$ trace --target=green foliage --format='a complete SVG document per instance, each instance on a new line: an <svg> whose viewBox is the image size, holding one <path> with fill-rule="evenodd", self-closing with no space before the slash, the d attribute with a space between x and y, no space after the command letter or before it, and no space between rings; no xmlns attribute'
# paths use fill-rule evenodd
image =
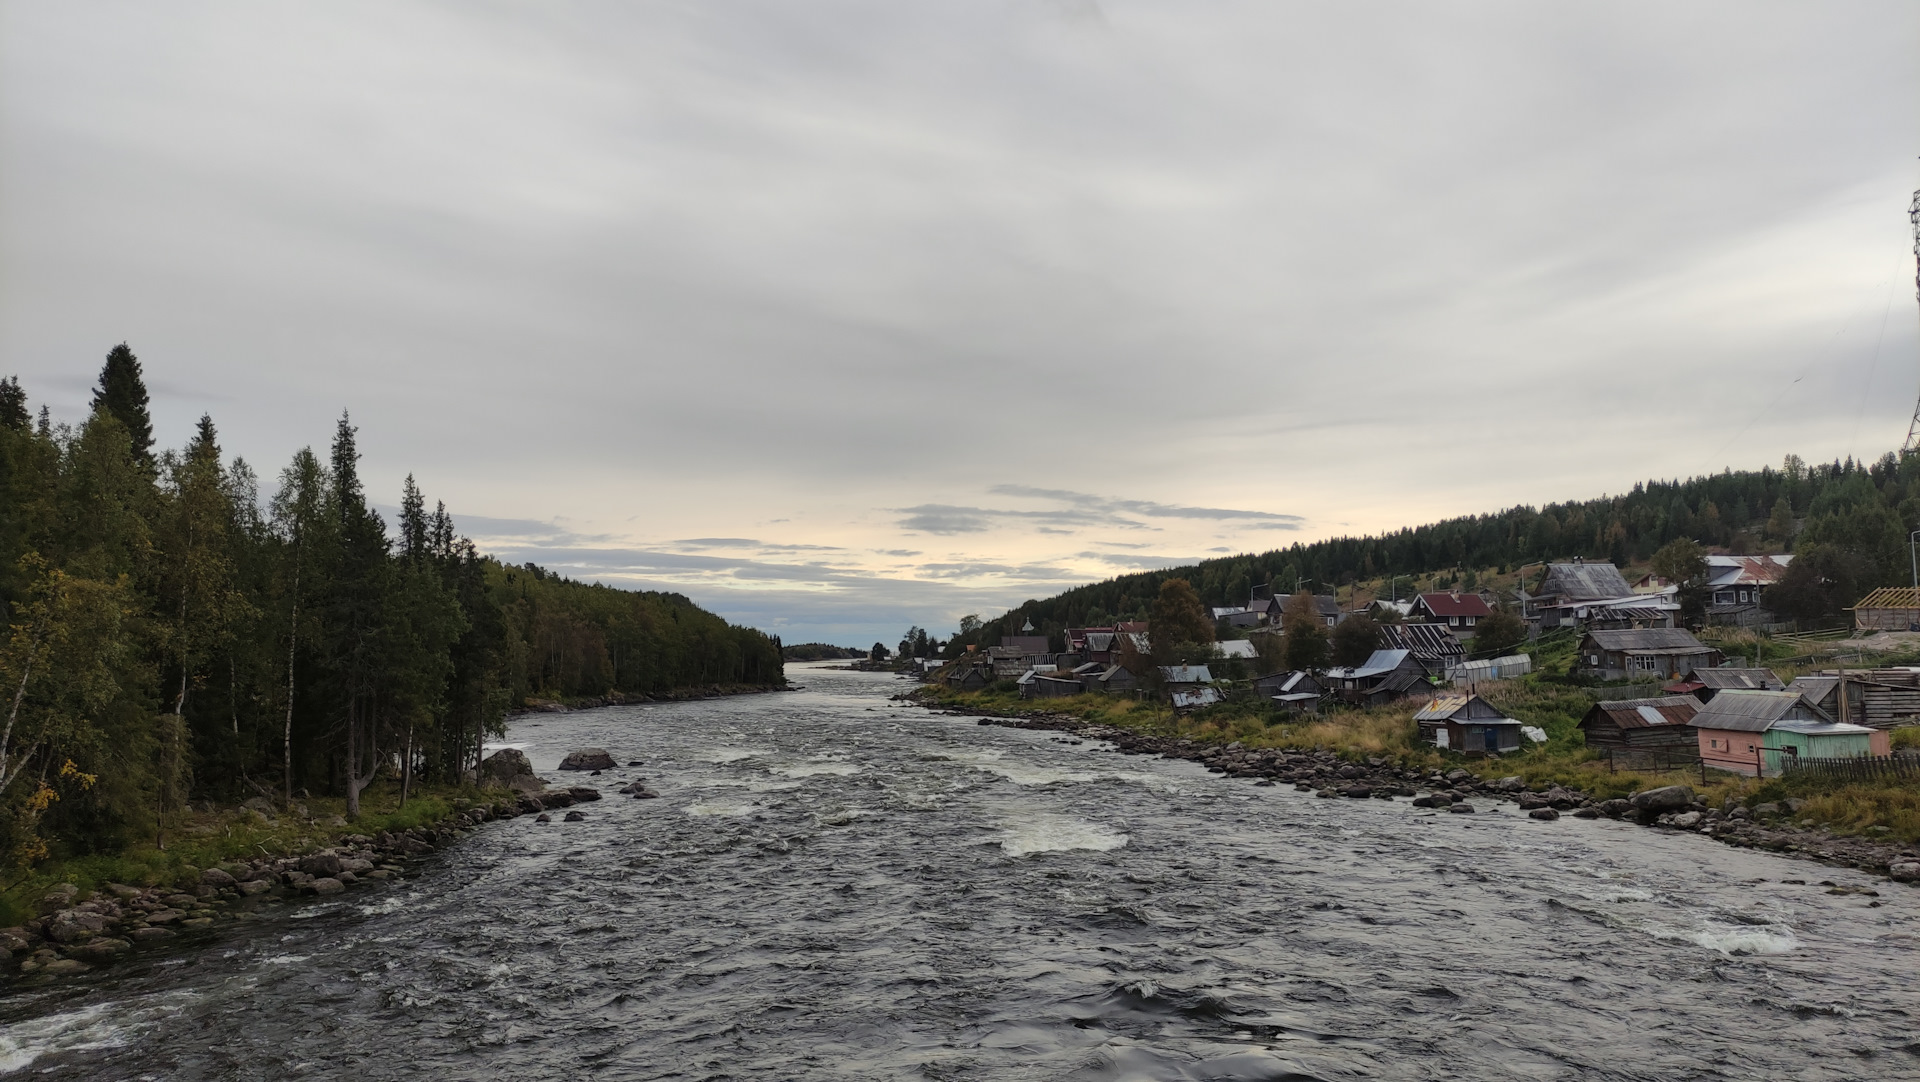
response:
<svg viewBox="0 0 1920 1082"><path fill-rule="evenodd" d="M1379 626L1372 618L1363 613L1350 616L1334 628L1331 638L1331 657L1334 665L1348 667L1360 666L1379 646L1381 640Z"/></svg>
<svg viewBox="0 0 1920 1082"><path fill-rule="evenodd" d="M1325 667L1329 653L1328 634L1320 617L1313 596L1303 589L1289 600L1282 613L1283 659L1288 670L1316 671Z"/></svg>
<svg viewBox="0 0 1920 1082"><path fill-rule="evenodd" d="M91 414L79 428L29 423L17 380L0 380L0 805L0 870L111 858L138 843L164 854L198 843L182 833L193 803L270 795L282 801L338 799L350 817L375 779L394 778L402 814L414 783L455 784L514 703L535 694L576 699L619 693L658 695L693 686L784 683L779 641L729 624L677 595L627 592L569 581L532 566L506 569L457 536L443 505L431 512L411 477L403 488L397 538L366 502L352 424L342 416L327 462L302 449L284 471L269 515L262 516L256 479L244 460L224 461L212 418L203 417L186 447L154 456L139 362L123 345L109 356Z"/></svg>
<svg viewBox="0 0 1920 1082"><path fill-rule="evenodd" d="M1486 657L1498 656L1513 651L1525 642L1528 631L1526 624L1518 614L1506 607L1500 607L1479 621L1475 628L1473 651L1475 655Z"/></svg>

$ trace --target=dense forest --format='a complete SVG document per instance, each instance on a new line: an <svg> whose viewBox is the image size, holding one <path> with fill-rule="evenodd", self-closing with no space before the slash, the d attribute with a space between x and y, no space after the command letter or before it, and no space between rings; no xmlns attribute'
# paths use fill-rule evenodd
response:
<svg viewBox="0 0 1920 1082"><path fill-rule="evenodd" d="M628 592L569 580L533 566L507 567L479 553L407 478L394 530L366 502L353 427L343 413L325 458L303 448L281 472L270 501L244 459L225 459L213 421L204 416L185 448L157 453L140 362L124 344L108 354L88 417L76 429L33 414L18 379L0 380L0 603L9 631L0 659L0 865L119 849L136 838L165 843L170 823L189 800L263 796L290 804L300 790L345 796L350 815L374 776L397 776L403 786L453 779L476 763L482 743L524 699L659 695L694 686L784 684L779 640L723 621L676 594Z"/></svg>
<svg viewBox="0 0 1920 1082"><path fill-rule="evenodd" d="M951 649L997 641L1004 630L1030 620L1039 631L1058 637L1064 628L1145 618L1164 580L1187 578L1207 605L1246 604L1253 587L1273 583L1287 594L1300 582L1321 593L1393 575L1442 577L1446 583L1468 571L1489 570L1502 574L1551 561L1581 557L1627 565L1646 563L1665 543L1681 537L1718 550L1743 553L1792 552L1797 556L1788 578L1770 594L1769 604L1789 616L1814 617L1837 612L1872 588L1909 582L1908 532L1920 529L1920 455L1888 453L1870 465L1850 459L1812 466L1789 454L1779 470L1733 471L1689 480L1640 482L1624 495L1461 517L1377 536L1343 537L1158 571L1126 575L1024 604L995 620L964 624Z"/></svg>

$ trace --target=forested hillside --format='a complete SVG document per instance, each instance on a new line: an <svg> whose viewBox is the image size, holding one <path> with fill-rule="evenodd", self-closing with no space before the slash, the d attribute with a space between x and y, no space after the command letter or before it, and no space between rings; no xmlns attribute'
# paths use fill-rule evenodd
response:
<svg viewBox="0 0 1920 1082"><path fill-rule="evenodd" d="M1886 454L1870 465L1849 460L1811 466L1789 455L1780 470L1730 471L1686 481L1643 481L1624 495L1456 518L1377 536L1345 537L1107 580L1031 602L955 638L956 644L997 642L1004 628L1031 620L1037 629L1056 636L1064 628L1144 618L1164 579L1188 578L1207 605L1244 604L1255 584L1308 582L1319 592L1396 575L1417 576L1485 569L1504 574L1530 564L1581 557L1628 565L1647 561L1663 544L1678 537L1735 552L1792 552L1797 555L1789 578L1769 601L1788 615L1810 617L1837 612L1873 587L1909 582L1908 532L1920 528L1920 456Z"/></svg>
<svg viewBox="0 0 1920 1082"><path fill-rule="evenodd" d="M265 505L259 479L243 459L226 457L211 419L204 416L186 448L157 454L139 362L123 344L108 355L89 417L76 428L53 424L44 406L35 419L18 380L0 381L0 603L9 629L0 667L0 865L117 849L136 838L164 843L170 822L188 800L266 795L290 803L298 790L345 796L350 814L377 773L398 772L403 782L450 779L472 764L511 706L530 696L660 695L695 686L783 684L779 641L726 623L678 595L628 592L566 580L533 567L503 567L457 536L443 505L431 510L409 476L393 530L367 503L352 426L343 414L324 458L302 449L281 472Z"/></svg>

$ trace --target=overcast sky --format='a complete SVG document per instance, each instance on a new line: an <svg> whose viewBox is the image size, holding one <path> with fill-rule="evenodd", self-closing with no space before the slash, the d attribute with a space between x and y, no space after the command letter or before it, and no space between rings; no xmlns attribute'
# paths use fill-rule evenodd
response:
<svg viewBox="0 0 1920 1082"><path fill-rule="evenodd" d="M372 495L391 505L408 471L490 552L613 583L677 589L725 616L801 641L872 642L1130 570L1505 507L1618 492L1639 480L1898 447L1920 384L1908 201L1920 175L1920 5L1912 3L1327 4L981 0L955 3L108 3L0 1L0 364L61 419L78 421L106 350L125 339L145 364L162 443L179 445L201 412L268 478L351 409Z"/></svg>

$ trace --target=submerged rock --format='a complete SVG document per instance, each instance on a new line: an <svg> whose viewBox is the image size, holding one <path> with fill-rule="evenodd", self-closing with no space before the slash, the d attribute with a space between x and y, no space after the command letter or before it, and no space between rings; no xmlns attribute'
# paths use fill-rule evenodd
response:
<svg viewBox="0 0 1920 1082"><path fill-rule="evenodd" d="M564 817L564 821L569 822L578 822L583 821L587 818L583 813L577 810L569 810Z"/></svg>
<svg viewBox="0 0 1920 1082"><path fill-rule="evenodd" d="M584 748L570 751L560 764L559 769L576 771L613 769L618 765L606 750L597 748Z"/></svg>

